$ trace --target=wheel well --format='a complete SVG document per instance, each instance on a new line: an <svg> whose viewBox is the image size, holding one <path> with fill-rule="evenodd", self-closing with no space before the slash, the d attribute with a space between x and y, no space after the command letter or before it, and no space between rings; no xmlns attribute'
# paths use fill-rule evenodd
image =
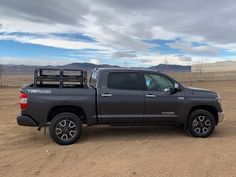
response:
<svg viewBox="0 0 236 177"><path fill-rule="evenodd" d="M202 105L200 106L196 106L192 107L190 111L189 110L188 118L189 116L193 111L201 109L204 110L208 111L214 116L216 123L217 126L218 122L218 113L216 109L214 107L206 105Z"/></svg>
<svg viewBox="0 0 236 177"><path fill-rule="evenodd" d="M52 119L57 115L64 112L68 112L76 114L81 119L82 123L87 123L86 117L85 113L82 108L75 106L55 106L57 107L53 107L50 111L47 117L47 122L51 122Z"/></svg>

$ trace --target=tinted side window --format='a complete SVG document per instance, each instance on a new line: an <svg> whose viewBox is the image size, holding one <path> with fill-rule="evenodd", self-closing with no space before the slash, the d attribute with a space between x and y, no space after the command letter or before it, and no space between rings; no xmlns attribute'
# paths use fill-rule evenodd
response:
<svg viewBox="0 0 236 177"><path fill-rule="evenodd" d="M147 90L160 91L164 91L166 89L175 87L173 86L173 82L167 78L161 75L155 74L146 74L144 75L145 79L145 82Z"/></svg>
<svg viewBox="0 0 236 177"><path fill-rule="evenodd" d="M119 89L137 90L139 89L138 82L138 75L137 73L127 72L112 72L108 74L108 88Z"/></svg>

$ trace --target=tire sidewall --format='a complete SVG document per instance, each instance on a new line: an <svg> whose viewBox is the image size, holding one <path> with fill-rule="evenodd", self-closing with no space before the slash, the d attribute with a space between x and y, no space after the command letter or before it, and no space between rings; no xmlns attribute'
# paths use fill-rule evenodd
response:
<svg viewBox="0 0 236 177"><path fill-rule="evenodd" d="M188 119L188 131L192 136L197 137L202 137L202 138L210 136L214 131L216 123L214 116L209 112L205 110L196 110L194 111L190 114L190 115ZM200 116L202 115L207 116L211 123L211 125L210 129L207 133L203 134L199 134L194 131L192 125L192 123L195 117Z"/></svg>
<svg viewBox="0 0 236 177"><path fill-rule="evenodd" d="M79 117L76 115L72 113L61 113L57 115L56 115L51 122L49 129L50 137L51 135L52 140L58 144L63 145L67 145L75 143L80 137L82 132L82 123ZM56 134L55 130L58 123L63 120L70 120L74 122L76 126L76 134L71 139L67 140L63 140L59 138Z"/></svg>

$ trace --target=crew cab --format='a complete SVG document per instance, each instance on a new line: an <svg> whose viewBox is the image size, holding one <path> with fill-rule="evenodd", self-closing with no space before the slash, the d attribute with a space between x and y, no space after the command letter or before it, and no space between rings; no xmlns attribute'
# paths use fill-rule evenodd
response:
<svg viewBox="0 0 236 177"><path fill-rule="evenodd" d="M183 125L184 129L190 134L195 137L208 137L213 133L216 125L223 120L224 114L220 103L221 101L219 94L213 91L202 89L186 87L167 75L156 71L145 69L115 68L106 68L94 69L91 74L88 84L86 72L82 70L48 69L41 68L35 71L34 83L20 89L20 98L21 112L17 117L18 124L24 126L45 127L49 126L49 132L53 141L59 144L64 145L75 143L80 137L84 124L88 126L97 125L125 125L129 126L134 125ZM58 74L49 74L53 71ZM79 71L78 75L74 74ZM65 74L70 72L73 74Z"/></svg>

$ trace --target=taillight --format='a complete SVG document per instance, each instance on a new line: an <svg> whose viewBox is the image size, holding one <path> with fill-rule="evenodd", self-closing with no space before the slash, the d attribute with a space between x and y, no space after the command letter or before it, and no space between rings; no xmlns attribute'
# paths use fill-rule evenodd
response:
<svg viewBox="0 0 236 177"><path fill-rule="evenodd" d="M21 109L25 109L27 106L27 94L20 92L20 105Z"/></svg>

